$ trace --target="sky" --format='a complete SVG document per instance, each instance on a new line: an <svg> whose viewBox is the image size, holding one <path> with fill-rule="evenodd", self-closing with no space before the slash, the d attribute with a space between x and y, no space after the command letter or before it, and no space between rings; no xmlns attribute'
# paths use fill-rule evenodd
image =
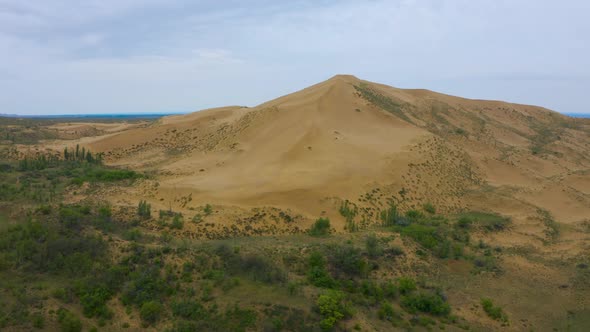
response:
<svg viewBox="0 0 590 332"><path fill-rule="evenodd" d="M403 88L422 88L470 98L502 100L543 106L564 113L590 113L587 98L590 87L590 0L355 0L295 0L287 1L265 0L0 0L0 113L37 115L66 114L188 112L211 107L230 105L252 106L325 80L336 74L351 74L363 79Z"/></svg>

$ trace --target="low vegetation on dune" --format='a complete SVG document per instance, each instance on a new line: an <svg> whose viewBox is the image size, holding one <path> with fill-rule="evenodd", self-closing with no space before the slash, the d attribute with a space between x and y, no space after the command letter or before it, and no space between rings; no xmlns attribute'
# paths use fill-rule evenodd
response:
<svg viewBox="0 0 590 332"><path fill-rule="evenodd" d="M355 228L348 231L361 235L362 241L332 241L342 236L333 231L329 218L318 218L309 231L310 249L300 253L296 247L286 247L284 252L268 254L263 244L245 247L227 242L187 242L173 235L184 228L183 214L168 210L152 211L152 205L144 200L138 202L135 213L122 215L107 203L89 201L70 204L61 203L62 196L82 184L120 186L142 176L136 173L102 166L99 158L75 157L49 159L40 157L16 163L5 163L2 172L3 201L26 208L24 212L13 216L14 224L3 224L0 233L0 275L4 276L0 315L0 326L5 328L60 329L64 331L111 330L154 327L165 331L238 331L255 330L326 331L360 327L358 318L373 319L385 329L442 326L468 327L469 323L455 314L442 288L433 286L425 275L403 272L396 267L408 254L437 259L464 260L471 263L474 271L500 271L497 252L485 245L470 240L471 230L502 231L509 223L500 216L475 212L449 217L437 215L432 204L424 205L424 212L412 210L402 213L393 205L381 213L382 226L373 229L381 235ZM403 248L389 244L385 233L409 242ZM339 212L353 221L354 208L344 203ZM153 222L169 230L158 234L144 227ZM276 299L258 300L257 292L276 292ZM505 322L505 315L493 307L485 310ZM213 213L211 205L205 203L202 214L205 218ZM313 238L324 238L326 242L313 242ZM93 176L97 173L126 175Z"/></svg>
<svg viewBox="0 0 590 332"><path fill-rule="evenodd" d="M400 118L410 123L414 122L408 117L404 111L404 107L401 103L396 101L391 98L384 95L372 88L366 84L362 83L354 86L354 87L359 95L373 105L386 111L391 113Z"/></svg>
<svg viewBox="0 0 590 332"><path fill-rule="evenodd" d="M449 218L435 214L434 206L425 204L425 212L411 210L401 214L394 205L381 214L383 226L377 226L380 235L355 229L348 230L363 237L360 241L333 241L341 236L333 231L329 218L319 218L309 229L309 240L320 238L326 242L317 242L301 254L296 247L286 247L284 252L268 254L263 244L245 247L227 242L187 242L173 235L185 227L182 213L164 210L154 213L151 204L144 200L138 202L135 213L122 214L107 203L90 201L68 204L60 203L64 195L82 184L120 186L139 178L140 174L102 166L99 158L93 159L80 149L76 157L47 159L42 157L14 163L5 163L2 172L3 202L27 208L10 218L15 222L3 224L0 233L0 275L4 276L0 315L0 326L5 328L60 329L64 331L101 330L155 327L159 330L174 331L217 330L236 331L257 330L326 331L360 327L360 316L374 319L385 328L444 325L466 328L469 324L454 313L443 289L431 285L423 276L400 271L395 267L408 253L400 247L390 245L383 232L411 241L406 246L411 253L441 259L459 259L472 262L474 270L498 271L495 251L470 240L470 229L487 228L493 217L482 213ZM257 292L272 292L278 294L274 300L257 300ZM145 227L153 222L170 230L158 234ZM354 208L344 203L340 210L343 215L354 216ZM212 212L212 206L205 203L202 213L206 219ZM105 174L128 174L124 176L90 176L98 172ZM492 232L503 228L492 226Z"/></svg>
<svg viewBox="0 0 590 332"><path fill-rule="evenodd" d="M449 215L439 214L433 203L425 203L420 210L404 210L393 204L381 210L376 223L357 225L358 206L348 201L343 201L338 211L345 220L345 234L335 232L328 217L318 218L296 244L284 245L280 251L270 250L263 241L250 242L246 247L233 240L189 242L180 235L185 227L184 214L170 210L154 211L148 200L140 200L133 213L123 212L105 202L88 201L66 204L61 201L64 195L84 184L91 186L125 186L142 177L139 173L107 167L85 150L76 149L71 156L66 149L62 158L40 156L2 164L2 199L6 206L21 206L23 210L12 215L0 228L0 272L2 288L0 327L21 329L59 329L63 331L144 329L149 328L168 331L241 331L256 330L319 331L371 329L367 322L382 329L442 328L469 329L471 324L455 311L444 289L431 274L407 268L416 260L438 265L453 261L467 264L472 275L484 273L501 276L503 249L473 238L510 230L511 218L488 212L472 211ZM510 322L506 312L487 297L473 303L481 306L483 314L502 325L509 326ZM190 221L197 225L214 213L211 204L204 204ZM155 233L149 225L157 225L161 231ZM354 234L354 240L346 239L346 234Z"/></svg>

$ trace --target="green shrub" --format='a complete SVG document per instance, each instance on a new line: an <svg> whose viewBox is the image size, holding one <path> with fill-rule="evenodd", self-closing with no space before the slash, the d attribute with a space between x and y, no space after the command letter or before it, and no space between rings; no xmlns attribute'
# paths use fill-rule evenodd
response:
<svg viewBox="0 0 590 332"><path fill-rule="evenodd" d="M140 311L140 317L143 322L147 325L153 325L161 318L163 309L162 305L158 302L154 301L150 301L142 304Z"/></svg>
<svg viewBox="0 0 590 332"><path fill-rule="evenodd" d="M470 217L465 216L461 216L457 221L456 225L461 228L466 229L470 228L473 222Z"/></svg>
<svg viewBox="0 0 590 332"><path fill-rule="evenodd" d="M75 205L60 205L59 210L59 221L69 229L80 229L83 223L89 220L88 216L90 212L90 208L85 206Z"/></svg>
<svg viewBox="0 0 590 332"><path fill-rule="evenodd" d="M141 177L137 173L131 170L126 170L110 169L100 168L89 171L86 175L86 179L90 181L94 181L109 182L125 180L131 179L135 179Z"/></svg>
<svg viewBox="0 0 590 332"><path fill-rule="evenodd" d="M308 279L312 285L319 287L327 288L331 288L335 287L336 283L332 277L329 273L326 267L326 261L324 257L321 253L317 252L312 252L308 260L309 269L307 275L308 275Z"/></svg>
<svg viewBox="0 0 590 332"><path fill-rule="evenodd" d="M494 213L482 212L475 211L471 212L463 213L459 215L459 222L463 225L468 224L467 219L472 221L470 224L472 224L482 228L487 231L501 231L507 228L511 221L510 218L502 216L498 214Z"/></svg>
<svg viewBox="0 0 590 332"><path fill-rule="evenodd" d="M180 215L176 214L178 215L175 215L170 225L170 228L175 229L182 229L184 225L184 223Z"/></svg>
<svg viewBox="0 0 590 332"><path fill-rule="evenodd" d="M428 330L429 330L433 329L428 326L432 325L436 325L436 321L433 319L429 317L425 316L416 316L418 315L414 316L410 319L410 323L413 325L423 326L428 328Z"/></svg>
<svg viewBox="0 0 590 332"><path fill-rule="evenodd" d="M207 216L211 215L213 211L212 206L210 204L206 204L203 210L204 214Z"/></svg>
<svg viewBox="0 0 590 332"><path fill-rule="evenodd" d="M27 222L8 229L0 233L0 251L9 250L9 255L4 256L15 267L37 272L49 272L58 274L81 275L89 273L94 264L102 262L106 255L106 245L100 237L87 236L77 232L64 232L61 225L53 225L43 222Z"/></svg>
<svg viewBox="0 0 590 332"><path fill-rule="evenodd" d="M110 205L101 205L98 210L98 217L104 220L108 220L110 221L111 216L112 218L112 210Z"/></svg>
<svg viewBox="0 0 590 332"><path fill-rule="evenodd" d="M399 290L398 288L394 283L390 281L387 281L382 284L381 288L383 289L383 293L384 297L391 299L396 298L398 294Z"/></svg>
<svg viewBox="0 0 590 332"><path fill-rule="evenodd" d="M244 255L240 254L236 248L233 249L226 245L222 244L215 249L216 253L221 259L224 266L224 270L218 273L228 272L231 275L238 275L247 277L252 280L271 284L274 283L283 283L287 281L287 275L285 271L272 260L265 256L252 253Z"/></svg>
<svg viewBox="0 0 590 332"><path fill-rule="evenodd" d="M176 214L171 210L159 210L159 219L162 219L166 217L172 217Z"/></svg>
<svg viewBox="0 0 590 332"><path fill-rule="evenodd" d="M424 247L428 249L432 249L438 245L439 241L437 231L437 227L424 225L420 224L412 224L408 226L401 229L401 234L409 237Z"/></svg>
<svg viewBox="0 0 590 332"><path fill-rule="evenodd" d="M309 231L309 234L313 236L324 236L329 234L330 232L330 222L328 218L318 218L312 226Z"/></svg>
<svg viewBox="0 0 590 332"><path fill-rule="evenodd" d="M368 263L363 257L360 249L356 248L350 244L343 245L337 245L330 248L330 258L329 260L335 272L345 275L347 277L363 277L367 275L368 271Z"/></svg>
<svg viewBox="0 0 590 332"><path fill-rule="evenodd" d="M344 302L344 293L337 291L331 290L319 296L316 302L319 311L323 319L320 322L321 330L328 331L332 330L339 321L352 315L350 310Z"/></svg>
<svg viewBox="0 0 590 332"><path fill-rule="evenodd" d="M375 234L371 234L366 237L365 242L366 249L369 256L369 257L374 258L381 256L383 252L382 248L380 247L379 240Z"/></svg>
<svg viewBox="0 0 590 332"><path fill-rule="evenodd" d="M466 136L468 135L467 131L462 128L459 128L455 129L455 134L459 135Z"/></svg>
<svg viewBox="0 0 590 332"><path fill-rule="evenodd" d="M73 301L74 297L74 292L69 288L58 288L53 291L51 295L55 298L65 303L70 303Z"/></svg>
<svg viewBox="0 0 590 332"><path fill-rule="evenodd" d="M493 256L489 255L487 255L482 256L474 257L473 262L476 272L483 271L496 272L500 272L501 270L496 258Z"/></svg>
<svg viewBox="0 0 590 332"><path fill-rule="evenodd" d="M436 209L435 209L434 205L428 202L423 205L424 212L425 211L431 214L435 214L436 213Z"/></svg>
<svg viewBox="0 0 590 332"><path fill-rule="evenodd" d="M37 314L32 315L31 320L33 327L35 327L37 329L43 329L45 326L45 319L43 315L39 313L35 313Z"/></svg>
<svg viewBox="0 0 590 332"><path fill-rule="evenodd" d="M151 301L156 302L161 301L161 300L166 293L170 290L168 282L160 277L160 273L157 266L150 266L134 272L130 273L122 289L121 299L124 305L134 304L140 307L143 303Z"/></svg>
<svg viewBox="0 0 590 332"><path fill-rule="evenodd" d="M415 221L424 218L424 216L422 212L415 210L410 210L405 213L406 217L412 221Z"/></svg>
<svg viewBox="0 0 590 332"><path fill-rule="evenodd" d="M435 293L429 293L422 292L405 295L402 299L401 304L408 312L413 313L421 312L441 316L447 316L451 310L450 305L446 301L441 294Z"/></svg>
<svg viewBox="0 0 590 332"><path fill-rule="evenodd" d="M345 227L348 231L353 232L357 231L358 227L354 219L357 214L358 211L356 206L352 203L351 203L347 200L345 200L341 205L339 209L340 214L344 217L345 217L346 222Z"/></svg>
<svg viewBox="0 0 590 332"><path fill-rule="evenodd" d="M508 318L507 316L504 312L501 307L497 306L494 306L494 305L491 299L487 298L482 298L481 300L481 304L483 309L490 318L504 322L508 322Z"/></svg>
<svg viewBox="0 0 590 332"><path fill-rule="evenodd" d="M83 309L83 314L87 317L99 317L109 319L112 317L112 313L106 306L107 301L113 296L111 289L105 285L91 285L91 283L86 280L76 285L76 294L79 298Z"/></svg>
<svg viewBox="0 0 590 332"><path fill-rule="evenodd" d="M132 241L138 241L140 238L141 240L142 235L141 231L138 229L134 228L126 231L123 233L123 237L125 240Z"/></svg>
<svg viewBox="0 0 590 332"><path fill-rule="evenodd" d="M207 311L201 304L194 300L187 299L182 301L174 302L171 304L172 314L176 317L180 317L185 319L194 320L198 320L205 319L208 315Z"/></svg>
<svg viewBox="0 0 590 332"><path fill-rule="evenodd" d="M394 316L395 313L392 305L388 302L384 301L380 306L378 313L378 315L379 319L383 320L387 320L389 321L393 320Z"/></svg>
<svg viewBox="0 0 590 332"><path fill-rule="evenodd" d="M144 200L143 200L139 202L137 212L138 216L143 217L141 218L147 219L151 217L151 204L148 203Z"/></svg>
<svg viewBox="0 0 590 332"><path fill-rule="evenodd" d="M406 295L417 289L417 286L415 280L411 278L407 277L400 277L398 280L398 287L399 291L402 295Z"/></svg>
<svg viewBox="0 0 590 332"><path fill-rule="evenodd" d="M239 261L234 262L232 261L228 262L228 269L237 274L244 274L253 280L271 284L274 283L284 283L287 279L287 274L282 269L278 267L269 259L265 257L251 254L252 255L239 256Z"/></svg>
<svg viewBox="0 0 590 332"><path fill-rule="evenodd" d="M42 205L37 208L37 212L38 212L44 215L48 215L52 212L52 208L51 205Z"/></svg>
<svg viewBox="0 0 590 332"><path fill-rule="evenodd" d="M82 324L80 319L64 308L60 308L57 312L58 317L58 321L60 325L61 332L80 332L82 329Z"/></svg>
<svg viewBox="0 0 590 332"><path fill-rule="evenodd" d="M352 219L356 216L357 212L357 208L347 200L345 200L341 205L339 209L340 214L347 219Z"/></svg>
<svg viewBox="0 0 590 332"><path fill-rule="evenodd" d="M375 282L371 280L362 280L360 290L364 298L362 302L366 305L375 305L383 301L384 297L384 291L382 287Z"/></svg>
<svg viewBox="0 0 590 332"><path fill-rule="evenodd" d="M255 310L245 309L240 308L237 304L232 308L226 310L225 315L222 322L219 323L220 330L241 332L242 331L250 330L255 325L257 317Z"/></svg>
<svg viewBox="0 0 590 332"><path fill-rule="evenodd" d="M546 228L545 232L546 236L552 240L554 240L558 238L560 233L560 226L553 218L553 217L549 211L542 209L537 209L537 213L539 214L542 219L544 224L545 224Z"/></svg>
<svg viewBox="0 0 590 332"><path fill-rule="evenodd" d="M387 210L383 210L380 215L382 222L383 226L392 226L396 225L399 217L399 214L395 205L391 205Z"/></svg>

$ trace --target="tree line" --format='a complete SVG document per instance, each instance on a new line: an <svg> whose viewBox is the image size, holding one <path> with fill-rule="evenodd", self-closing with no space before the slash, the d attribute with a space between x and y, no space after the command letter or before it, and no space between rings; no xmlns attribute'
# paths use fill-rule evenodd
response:
<svg viewBox="0 0 590 332"><path fill-rule="evenodd" d="M26 156L19 161L19 169L24 171L37 170L42 170L46 168L58 166L62 161L69 162L86 163L90 164L101 165L103 158L103 153L98 153L94 154L89 150L84 147L80 148L77 144L76 147L68 149L68 147L64 148L62 156L47 154L41 154L34 157Z"/></svg>

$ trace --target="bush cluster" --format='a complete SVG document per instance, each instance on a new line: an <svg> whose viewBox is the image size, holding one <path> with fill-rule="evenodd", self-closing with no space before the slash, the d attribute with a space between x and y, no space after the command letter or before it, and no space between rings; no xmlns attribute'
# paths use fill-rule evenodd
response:
<svg viewBox="0 0 590 332"><path fill-rule="evenodd" d="M313 236L325 236L330 234L330 220L327 218L318 218L312 226L309 231L309 234Z"/></svg>

